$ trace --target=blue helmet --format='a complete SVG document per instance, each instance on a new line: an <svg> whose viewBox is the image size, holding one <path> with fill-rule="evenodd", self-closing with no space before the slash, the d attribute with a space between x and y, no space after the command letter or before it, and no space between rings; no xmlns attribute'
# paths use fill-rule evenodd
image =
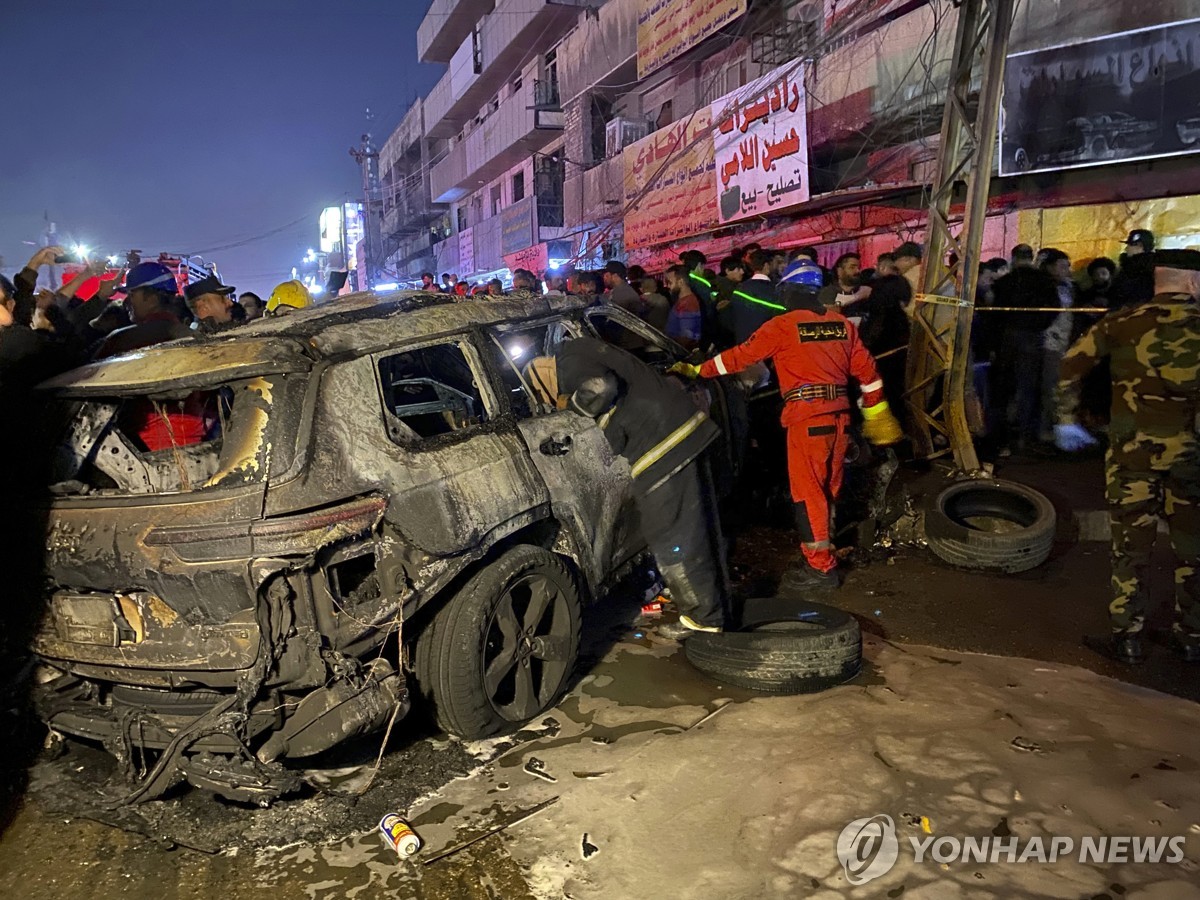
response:
<svg viewBox="0 0 1200 900"><path fill-rule="evenodd" d="M813 261L805 256L788 265L783 274L782 281L785 283L809 287L815 290L822 288L824 284L824 276L820 267Z"/></svg>
<svg viewBox="0 0 1200 900"><path fill-rule="evenodd" d="M158 262L142 262L130 269L125 278L125 283L121 290L127 294L139 288L147 288L174 295L178 293L178 285L175 275L168 267Z"/></svg>

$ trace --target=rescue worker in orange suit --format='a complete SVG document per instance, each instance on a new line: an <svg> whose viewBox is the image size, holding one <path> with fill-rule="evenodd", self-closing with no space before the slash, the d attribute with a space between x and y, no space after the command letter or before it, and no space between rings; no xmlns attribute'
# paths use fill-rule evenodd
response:
<svg viewBox="0 0 1200 900"><path fill-rule="evenodd" d="M838 312L826 310L816 299L823 280L819 267L806 258L790 264L778 288L778 298L791 310L772 318L743 343L712 358L700 366L678 363L672 370L686 376L711 378L731 374L768 359L773 361L785 403L781 421L787 431L789 477L804 561L786 573L783 586L788 589L837 588L839 581L831 534L832 509L840 491L851 422L849 384L853 380L860 386L865 438L877 446L897 443L903 436L899 423L888 407L875 361L860 340L856 327Z"/></svg>
<svg viewBox="0 0 1200 900"><path fill-rule="evenodd" d="M729 604L724 555L714 493L704 451L720 432L675 380L665 377L628 352L600 340L584 337L564 341L556 353L557 393L568 398L566 408L597 420L614 452L624 457L631 466L633 493L645 537L680 614L679 622L665 622L656 630L662 636L681 641L695 631L721 632Z"/></svg>

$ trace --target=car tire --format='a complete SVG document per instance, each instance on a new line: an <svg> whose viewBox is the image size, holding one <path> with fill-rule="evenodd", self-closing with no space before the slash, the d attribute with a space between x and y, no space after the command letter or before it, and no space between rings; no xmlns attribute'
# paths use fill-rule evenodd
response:
<svg viewBox="0 0 1200 900"><path fill-rule="evenodd" d="M437 724L449 733L470 741L512 731L556 704L565 689L577 658L580 636L581 611L580 592L575 575L559 557L537 546L518 545L481 567L436 614L415 642L414 666L419 693L431 704Z"/></svg>
<svg viewBox="0 0 1200 900"><path fill-rule="evenodd" d="M1056 533L1056 512L1051 502L1043 494L1019 484L1003 481L963 481L949 486L938 495L925 517L925 533L930 549L943 561L964 569L987 570L1013 574L1030 570L1043 563L1050 556Z"/></svg>
<svg viewBox="0 0 1200 900"><path fill-rule="evenodd" d="M686 656L694 667L717 681L759 692L778 694L810 693L826 689L854 678L861 671L861 633L857 621L848 613L825 605L778 598L748 600L739 628L719 633L695 633L685 643Z"/></svg>

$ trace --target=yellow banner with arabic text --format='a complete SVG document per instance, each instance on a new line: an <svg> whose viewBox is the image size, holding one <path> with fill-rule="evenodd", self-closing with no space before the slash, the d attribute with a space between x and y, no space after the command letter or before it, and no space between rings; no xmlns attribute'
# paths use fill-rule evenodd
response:
<svg viewBox="0 0 1200 900"><path fill-rule="evenodd" d="M717 223L716 171L709 109L703 107L690 117L658 131L623 150L625 213L624 244L631 249L665 243L711 230Z"/></svg>
<svg viewBox="0 0 1200 900"><path fill-rule="evenodd" d="M729 23L746 13L748 0L641 0L638 12L637 36L638 76L642 78L685 52Z"/></svg>

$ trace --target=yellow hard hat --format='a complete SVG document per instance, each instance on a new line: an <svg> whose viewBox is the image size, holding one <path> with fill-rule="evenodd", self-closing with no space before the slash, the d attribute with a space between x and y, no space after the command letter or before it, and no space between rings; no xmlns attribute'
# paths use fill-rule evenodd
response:
<svg viewBox="0 0 1200 900"><path fill-rule="evenodd" d="M266 312L270 315L283 314L295 309L302 309L313 305L313 299L304 284L297 280L290 280L280 284L274 288L266 304Z"/></svg>

